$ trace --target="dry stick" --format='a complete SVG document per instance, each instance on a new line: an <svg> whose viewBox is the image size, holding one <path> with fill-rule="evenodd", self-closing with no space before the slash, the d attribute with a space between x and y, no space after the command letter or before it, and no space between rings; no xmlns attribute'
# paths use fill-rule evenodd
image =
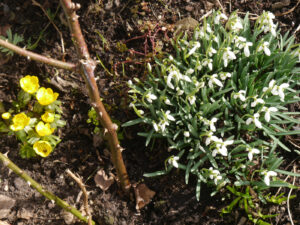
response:
<svg viewBox="0 0 300 225"><path fill-rule="evenodd" d="M52 193L46 190L38 183L16 165L2 153L0 153L0 160L3 162L4 166L8 167L10 169L27 182L27 184L35 189L41 194L50 200L54 202L65 210L71 213L79 219L84 222L88 223L88 219L82 215L80 211L79 211L75 208ZM92 224L95 225L95 221L92 221Z"/></svg>
<svg viewBox="0 0 300 225"><path fill-rule="evenodd" d="M293 218L292 220L292 215L290 211L290 197L293 189L291 188L288 194L287 202L287 206L288 214L291 224L294 225ZM295 185L295 181L296 177L294 176L292 185L294 186ZM296 167L294 164L293 170L295 170L292 172L296 173Z"/></svg>
<svg viewBox="0 0 300 225"><path fill-rule="evenodd" d="M94 75L94 71L96 64L94 60L90 57L86 43L82 34L80 26L78 20L79 15L76 15L76 10L80 9L80 5L74 3L70 0L59 0L64 10L68 23L72 38L77 51L78 58L80 59L80 72L84 79L85 79L91 102L92 105L96 111L100 122L104 129L105 134L108 140L109 145L111 154L111 160L116 170L117 174L122 190L126 193L128 193L131 185L128 176L126 168L124 164L121 152L124 149L120 146L117 134L117 130L118 126L112 122L108 114L105 109L100 97L99 91L96 83Z"/></svg>
<svg viewBox="0 0 300 225"><path fill-rule="evenodd" d="M55 59L38 54L24 49L16 46L16 45L10 43L6 40L4 40L0 39L0 46L1 46L10 50L18 54L33 60L43 63L53 66L71 71L76 71L77 68L75 64L71 63L64 62L59 60L55 60Z"/></svg>
<svg viewBox="0 0 300 225"><path fill-rule="evenodd" d="M84 207L85 211L88 216L88 225L92 225L92 217L89 209L88 200L88 194L86 190L85 186L82 181L81 178L78 177L68 169L67 168L66 172L70 177L76 181L83 193L84 197Z"/></svg>

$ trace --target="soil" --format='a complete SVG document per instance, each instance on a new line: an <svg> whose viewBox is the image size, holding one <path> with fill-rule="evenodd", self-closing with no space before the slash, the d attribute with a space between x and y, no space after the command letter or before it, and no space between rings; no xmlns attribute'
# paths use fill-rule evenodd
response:
<svg viewBox="0 0 300 225"><path fill-rule="evenodd" d="M108 172L115 172L109 158L109 153L104 142L97 143L93 142L93 125L87 123L87 113L90 107L83 80L79 75L34 62L15 54L11 58L1 54L0 59L0 98L7 110L19 91L18 80L28 74L38 76L43 85L50 87L60 94L63 110L63 119L67 121L67 125L59 131L62 141L48 158L21 159L18 153L18 141L12 136L1 135L0 145L2 153L7 153L10 159L44 187L69 203L82 210L82 199L78 185L64 172L69 169L82 177L89 194L89 203L94 220L100 224L204 224L251 224L242 212L236 211L233 216L220 217L220 209L229 202L221 202L221 196L210 197L209 187L201 189L201 201L197 201L195 195L195 180L191 178L189 186L185 184L183 171L173 170L170 175L153 178L142 177L144 173L164 169L164 159L161 152L167 152L165 144L161 143L150 149L144 147L145 140L137 135L139 127L123 128L122 146L126 149L122 154L132 183L144 183L157 194L151 202L141 210L136 210L134 197L126 198L121 194L118 186L115 182L107 191L103 191L94 183L94 176L100 168ZM176 28L175 24L181 19L191 17L199 21L202 16L210 10L220 8L220 3L227 14L238 9L241 16L248 11L252 18L266 10L278 15L276 21L282 33L289 32L295 35L296 42L300 42L300 7L295 0L287 1L221 0L213 1L199 0L190 0L174 1L170 0L150 1L131 0L127 1L113 0L94 1L79 0L81 7L77 14L91 54L95 59L100 58L104 66L98 65L96 71L100 93L111 117L123 123L135 117L129 109L126 82L135 77L143 79L145 75L145 63L151 61L154 54L159 54L159 49L168 50L169 39ZM50 16L55 15L54 21L59 32L54 28L39 6L32 5L32 1L2 0L0 4L0 34L5 36L5 31L9 28L15 33L23 36L25 41L18 45L32 45L40 38L34 52L62 60L75 61L77 56L58 1L39 1ZM62 225L69 219L71 224L82 224L71 218L58 207L34 190L23 180L0 164L0 195L8 196L14 205L6 216L0 215L0 220L17 225L47 224ZM269 221L275 224L290 224L286 205L267 207L267 213L278 213L277 217ZM290 202L290 210L293 216L294 224L300 224L300 198L299 191L292 191L298 196ZM297 153L284 153L288 163L282 167L291 171L294 165L300 169ZM300 147L299 137L293 141L295 150ZM62 53L60 31L64 40L65 54ZM154 37L156 45L154 50L150 37ZM167 32L162 32L161 27L167 28ZM296 179L296 185L300 185L300 180ZM287 179L292 183L292 177ZM283 190L288 193L289 189Z"/></svg>

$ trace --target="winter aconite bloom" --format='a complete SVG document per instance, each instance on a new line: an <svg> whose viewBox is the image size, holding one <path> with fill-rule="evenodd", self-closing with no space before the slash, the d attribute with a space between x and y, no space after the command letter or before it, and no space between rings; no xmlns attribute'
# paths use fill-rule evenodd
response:
<svg viewBox="0 0 300 225"><path fill-rule="evenodd" d="M26 92L30 94L33 94L38 90L39 86L39 82L38 77L34 76L33 76L28 75L20 79L20 85L22 89Z"/></svg>
<svg viewBox="0 0 300 225"><path fill-rule="evenodd" d="M14 131L18 131L23 130L28 124L29 126L30 121L30 117L29 117L24 113L18 113L20 114L16 114L13 118L13 120L12 118L13 123L10 127L10 129Z"/></svg>
<svg viewBox="0 0 300 225"><path fill-rule="evenodd" d="M41 116L41 117L44 122L48 123L52 123L54 120L54 118L55 114L51 112L47 111Z"/></svg>
<svg viewBox="0 0 300 225"><path fill-rule="evenodd" d="M8 120L11 116L12 115L8 112L6 112L1 115L4 120Z"/></svg>
<svg viewBox="0 0 300 225"><path fill-rule="evenodd" d="M39 136L47 136L53 133L54 129L55 128L51 128L49 123L44 124L41 120L36 126L35 129Z"/></svg>
<svg viewBox="0 0 300 225"><path fill-rule="evenodd" d="M38 141L34 143L33 148L36 153L37 154L43 157L46 157L51 153L52 149L52 148L49 142L45 141Z"/></svg>
<svg viewBox="0 0 300 225"><path fill-rule="evenodd" d="M53 91L51 88L47 88L47 89L43 87L41 88L37 91L36 96L37 99L40 104L46 106L44 105L48 105L54 102L57 98L59 94L54 92Z"/></svg>

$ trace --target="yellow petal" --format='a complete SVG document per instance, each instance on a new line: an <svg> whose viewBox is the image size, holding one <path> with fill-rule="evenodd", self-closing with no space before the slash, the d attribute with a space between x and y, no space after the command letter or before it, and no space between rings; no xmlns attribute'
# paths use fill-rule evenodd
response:
<svg viewBox="0 0 300 225"><path fill-rule="evenodd" d="M47 88L47 89L43 87L41 88L37 91L36 97L38 101L41 105L48 105L52 103L57 99L58 95L58 93L54 93L52 89L51 88Z"/></svg>
<svg viewBox="0 0 300 225"><path fill-rule="evenodd" d="M11 116L12 115L8 112L6 112L2 114L2 118L6 120L8 120Z"/></svg>
<svg viewBox="0 0 300 225"><path fill-rule="evenodd" d="M23 90L28 93L33 94L38 90L39 86L39 81L37 77L36 76L32 76L28 75L20 79L20 85Z"/></svg>
<svg viewBox="0 0 300 225"><path fill-rule="evenodd" d="M12 120L13 124L10 126L11 130L16 131L23 130L28 124L29 126L30 121L30 117L29 117L24 113L19 113L14 116Z"/></svg>
<svg viewBox="0 0 300 225"><path fill-rule="evenodd" d="M34 143L33 148L36 153L37 154L43 157L46 157L51 153L52 149L52 148L49 142L45 141L38 141Z"/></svg>
<svg viewBox="0 0 300 225"><path fill-rule="evenodd" d="M51 112L46 111L41 117L44 122L48 123L52 123L54 120L54 118L55 114Z"/></svg>
<svg viewBox="0 0 300 225"><path fill-rule="evenodd" d="M49 123L44 124L41 120L36 126L35 129L39 136L47 136L52 134L54 130L52 129L51 128Z"/></svg>

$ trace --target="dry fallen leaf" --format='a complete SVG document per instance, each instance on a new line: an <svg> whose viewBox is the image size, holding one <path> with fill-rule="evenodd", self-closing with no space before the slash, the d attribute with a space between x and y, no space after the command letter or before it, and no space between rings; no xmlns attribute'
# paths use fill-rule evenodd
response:
<svg viewBox="0 0 300 225"><path fill-rule="evenodd" d="M97 186L98 186L104 191L106 191L114 182L114 178L113 174L110 174L109 178L107 175L106 175L104 170L102 169L100 169L97 173L94 178L94 180Z"/></svg>
<svg viewBox="0 0 300 225"><path fill-rule="evenodd" d="M145 184L141 183L143 184L138 184L137 186L133 186L134 188L135 195L136 199L136 209L139 210L146 206L148 204L149 204L152 199L156 193L148 188Z"/></svg>

